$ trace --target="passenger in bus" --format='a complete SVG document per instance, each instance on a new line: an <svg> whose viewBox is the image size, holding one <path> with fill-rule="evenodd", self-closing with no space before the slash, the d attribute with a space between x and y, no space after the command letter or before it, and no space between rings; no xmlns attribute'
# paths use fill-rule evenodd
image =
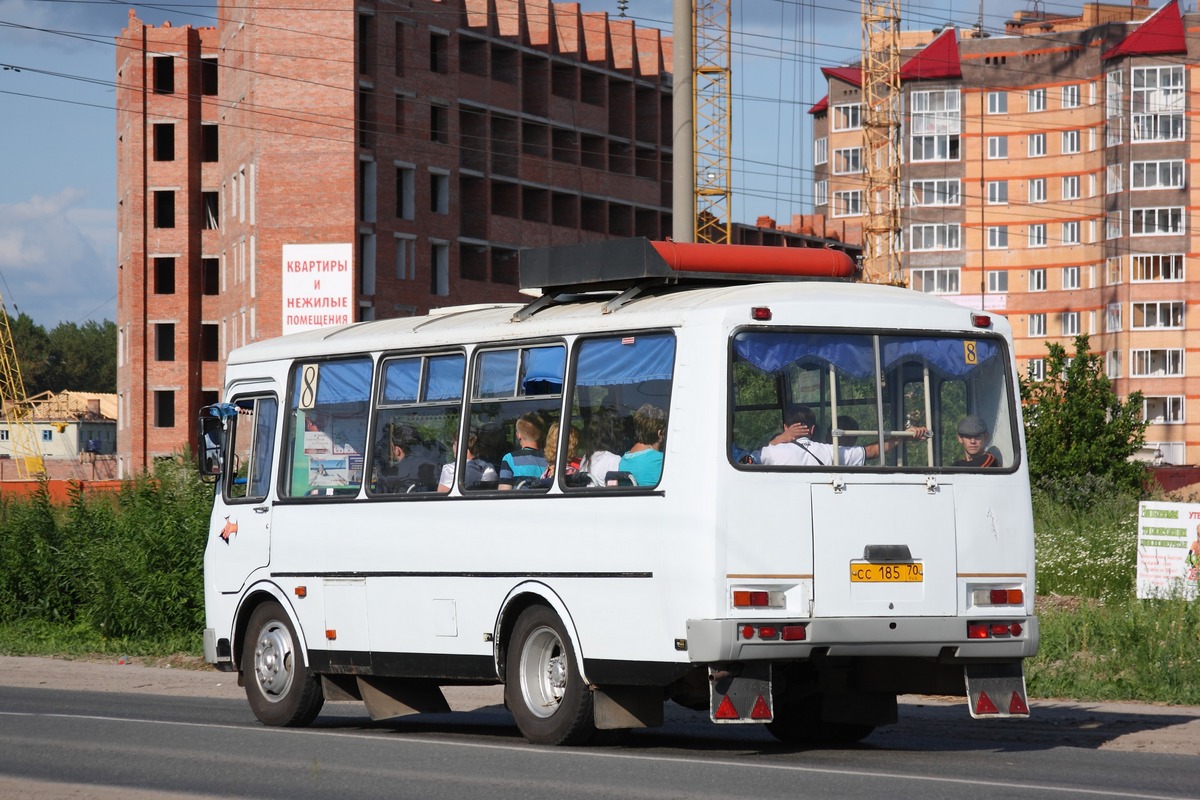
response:
<svg viewBox="0 0 1200 800"><path fill-rule="evenodd" d="M608 407L600 407L593 412L584 434L586 456L580 463L579 472L591 475L593 485L604 485L606 476L610 472L619 470L621 457L620 453L623 449L619 426L619 419L614 410Z"/></svg>
<svg viewBox="0 0 1200 800"><path fill-rule="evenodd" d="M499 483L498 488L505 490L519 486L528 485L542 477L547 467L547 461L540 447L542 429L540 421L536 414L526 414L516 420L515 429L518 448L502 457L498 479Z"/></svg>
<svg viewBox="0 0 1200 800"><path fill-rule="evenodd" d="M564 473L568 477L577 474L580 468L581 458L578 454L579 434L575 427L571 425L568 429L565 458ZM546 470L543 477L547 479L553 479L555 474L558 439L560 430L559 422L555 421L548 428L544 453L548 463Z"/></svg>
<svg viewBox="0 0 1200 800"><path fill-rule="evenodd" d="M957 428L958 440L964 450L964 457L953 462L952 466L984 468L1002 466L1000 457L996 449L987 447L990 436L985 422L981 417L974 415L968 415L959 422Z"/></svg>
<svg viewBox="0 0 1200 800"><path fill-rule="evenodd" d="M415 451L419 440L413 426L402 424L388 426L389 434L382 447L376 449L383 452L382 458L376 457L376 489L383 493L397 493L430 491L434 489L438 466Z"/></svg>
<svg viewBox="0 0 1200 800"><path fill-rule="evenodd" d="M762 453L762 464L767 465L828 466L834 464L834 447L830 444L813 441L811 437L815 424L815 416L811 408L804 406L795 406L784 418L784 434L788 441L764 447ZM879 457L879 442L872 442L864 446L841 446L837 448L838 466L864 466L867 460ZM884 452L888 452L910 437L888 437L883 444ZM924 439L928 430L923 427L908 427L912 439Z"/></svg>
<svg viewBox="0 0 1200 800"><path fill-rule="evenodd" d="M494 467L489 463L475 456L478 445L478 435L472 431L467 437L465 459L465 488L483 488L481 484L497 481L497 473ZM448 493L454 485L456 474L456 461L451 461L442 466L437 489L438 493ZM458 436L454 435L452 449L452 459L458 452Z"/></svg>
<svg viewBox="0 0 1200 800"><path fill-rule="evenodd" d="M650 404L643 404L633 415L635 442L620 460L619 471L628 472L633 478L638 486L655 486L659 481L662 471L666 424L666 414L662 409Z"/></svg>

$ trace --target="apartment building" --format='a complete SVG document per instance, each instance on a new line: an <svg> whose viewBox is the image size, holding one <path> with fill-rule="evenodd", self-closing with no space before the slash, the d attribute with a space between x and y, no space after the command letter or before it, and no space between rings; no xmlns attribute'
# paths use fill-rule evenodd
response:
<svg viewBox="0 0 1200 800"><path fill-rule="evenodd" d="M416 314L447 304L517 300L517 253L521 248L634 236L661 238L671 233L670 40L633 22L546 0L307 0L283 6L250 0L220 2L217 27L146 26L133 13L117 42L118 276L118 456L122 476L137 472L155 458L175 454L190 441L197 408L218 399L227 352L247 342L323 324Z"/></svg>
<svg viewBox="0 0 1200 800"><path fill-rule="evenodd" d="M1093 350L1103 353L1118 395L1142 391L1147 429L1144 458L1170 464L1200 464L1200 358L1188 343L1199 327L1200 271L1193 258L1200 240L1192 214L1200 199L1193 173L1197 143L1185 98L1199 79L1200 15L1182 14L1175 0L1157 9L1137 0L1131 4L1085 3L1077 16L1027 11L1010 20L1001 36L949 29L908 35L901 71L901 265L909 288L1006 315L1015 327L1019 365L1036 378L1044 376L1047 341L1071 345L1076 334L1088 333ZM861 241L864 208L862 70L856 65L825 68L829 94L813 107L816 212L827 214L853 241Z"/></svg>

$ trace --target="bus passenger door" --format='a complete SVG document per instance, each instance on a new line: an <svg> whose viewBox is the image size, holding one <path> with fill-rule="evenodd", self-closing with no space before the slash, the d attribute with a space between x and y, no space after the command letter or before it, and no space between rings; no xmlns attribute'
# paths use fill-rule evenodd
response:
<svg viewBox="0 0 1200 800"><path fill-rule="evenodd" d="M241 589L250 573L259 568L267 566L270 560L270 545L272 469L278 410L277 399L272 396L233 396L238 411L225 467L219 503L223 506L215 516L208 556L217 568L213 570L218 591L235 592Z"/></svg>
<svg viewBox="0 0 1200 800"><path fill-rule="evenodd" d="M814 616L827 617L953 616L957 613L956 588L957 564L953 485L929 488L925 482L896 485L865 482L840 477L836 482L811 485L814 557Z"/></svg>

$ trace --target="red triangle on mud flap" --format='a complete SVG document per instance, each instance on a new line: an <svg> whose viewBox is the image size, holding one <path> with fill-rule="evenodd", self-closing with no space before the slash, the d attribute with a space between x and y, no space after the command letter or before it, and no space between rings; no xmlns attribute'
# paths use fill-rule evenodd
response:
<svg viewBox="0 0 1200 800"><path fill-rule="evenodd" d="M717 719L738 719L739 715L729 697L725 696L719 705L714 716Z"/></svg>
<svg viewBox="0 0 1200 800"><path fill-rule="evenodd" d="M994 714L999 714L998 709L985 692L981 692L975 710L977 715Z"/></svg>

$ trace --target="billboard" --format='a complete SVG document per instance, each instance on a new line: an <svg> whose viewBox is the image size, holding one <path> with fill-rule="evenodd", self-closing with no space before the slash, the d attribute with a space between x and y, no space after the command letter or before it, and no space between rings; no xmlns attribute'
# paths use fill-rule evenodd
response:
<svg viewBox="0 0 1200 800"><path fill-rule="evenodd" d="M355 322L353 248L351 243L331 244L285 244L282 249L282 333L287 334L329 326L346 325Z"/></svg>
<svg viewBox="0 0 1200 800"><path fill-rule="evenodd" d="M1137 553L1137 598L1176 597L1195 599L1200 578L1200 504L1145 501L1139 504Z"/></svg>

